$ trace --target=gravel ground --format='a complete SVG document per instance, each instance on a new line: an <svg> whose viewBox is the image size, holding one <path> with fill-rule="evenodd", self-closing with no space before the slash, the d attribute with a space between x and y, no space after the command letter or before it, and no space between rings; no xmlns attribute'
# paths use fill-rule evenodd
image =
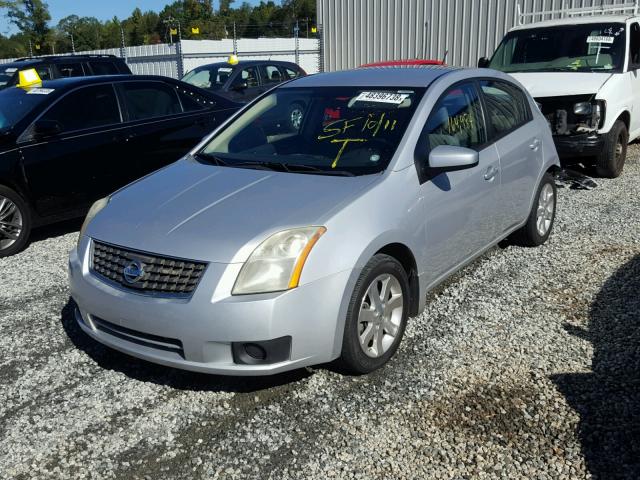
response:
<svg viewBox="0 0 640 480"><path fill-rule="evenodd" d="M400 351L387 368L366 377L346 377L328 368L306 369L271 378L242 379L208 376L168 369L131 358L90 341L73 322L66 278L67 253L77 239L76 223L40 232L28 250L0 262L0 478L270 478L274 479L313 478L640 478L640 162L640 146L630 147L630 163L619 180L598 180L598 187L590 191L561 188L558 221L550 242L539 249L498 247L430 295L428 307L419 317L411 319Z"/></svg>

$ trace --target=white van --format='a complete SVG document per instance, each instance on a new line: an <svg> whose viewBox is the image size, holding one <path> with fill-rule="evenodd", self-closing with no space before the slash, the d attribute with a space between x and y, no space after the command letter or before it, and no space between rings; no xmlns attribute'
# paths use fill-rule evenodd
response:
<svg viewBox="0 0 640 480"><path fill-rule="evenodd" d="M640 136L640 18L637 5L615 7L616 11L632 11L630 15L607 15L602 13L611 7L598 8L599 15L575 16L594 13L594 10L578 9L544 13L562 14L565 18L517 26L507 33L491 59L481 58L477 66L491 68L511 74L527 88L548 120L561 158L576 157L594 157L598 175L613 178L619 176L623 170L628 143Z"/></svg>

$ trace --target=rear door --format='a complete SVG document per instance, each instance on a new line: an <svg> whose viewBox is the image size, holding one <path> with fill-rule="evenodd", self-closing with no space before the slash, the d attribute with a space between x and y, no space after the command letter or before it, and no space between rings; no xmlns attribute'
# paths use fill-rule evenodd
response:
<svg viewBox="0 0 640 480"><path fill-rule="evenodd" d="M51 215L86 209L92 202L125 184L128 178L125 157L124 144L121 140L123 128L120 111L113 85L109 83L78 88L70 92L55 103L42 115L40 119L58 122L61 128L61 133L45 138L37 138L32 135L21 146L25 174L35 202L35 208L41 215Z"/></svg>
<svg viewBox="0 0 640 480"><path fill-rule="evenodd" d="M425 199L426 243L429 252L426 267L430 283L490 245L496 238L496 225L492 215L499 199L500 181L499 159L495 145L489 144L477 85L472 81L465 81L451 87L439 100L429 116L418 147L427 149L427 153L440 145L449 145L478 150L479 162L477 166L456 171L435 172L426 178L421 178L423 195Z"/></svg>
<svg viewBox="0 0 640 480"><path fill-rule="evenodd" d="M203 95L180 84L160 81L128 81L116 83L124 106L128 129L128 154L140 177L177 160L191 149L205 135L213 129L218 119L212 110L215 106Z"/></svg>
<svg viewBox="0 0 640 480"><path fill-rule="evenodd" d="M541 133L539 125L535 122L526 95L515 85L505 81L483 80L480 83L491 140L495 142L500 157L501 179L500 209L495 213L500 225L500 233L506 232L525 220L529 214L531 200L533 196L539 171L543 162Z"/></svg>
<svg viewBox="0 0 640 480"><path fill-rule="evenodd" d="M87 75L82 62L67 61L67 62L56 63L52 65L55 71L56 78L62 78L83 76Z"/></svg>

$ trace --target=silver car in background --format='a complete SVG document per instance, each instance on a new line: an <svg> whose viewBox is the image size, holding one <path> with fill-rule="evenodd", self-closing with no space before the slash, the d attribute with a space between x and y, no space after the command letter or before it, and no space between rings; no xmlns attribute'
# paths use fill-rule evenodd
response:
<svg viewBox="0 0 640 480"><path fill-rule="evenodd" d="M524 89L508 75L488 70L417 67L413 68L370 68L308 76L283 84L257 99L224 124L184 158L94 204L69 259L71 291L77 305L76 318L82 329L94 339L118 350L154 362L187 370L236 375L263 375L339 359L353 373L367 373L385 364L398 348L409 317L422 311L428 290L508 236L522 245L539 246L548 239L555 218L556 190L551 173L559 164L548 124ZM303 114L295 126L287 119L292 105L301 105Z"/></svg>

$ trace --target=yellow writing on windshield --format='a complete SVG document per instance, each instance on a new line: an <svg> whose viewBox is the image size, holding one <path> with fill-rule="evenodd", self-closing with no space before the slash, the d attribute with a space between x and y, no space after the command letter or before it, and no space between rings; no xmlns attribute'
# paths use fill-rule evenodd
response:
<svg viewBox="0 0 640 480"><path fill-rule="evenodd" d="M339 150L334 160L331 165L331 168L336 168L337 165L347 145L352 142L366 142L368 139L363 139L335 139L331 140L331 143L343 143Z"/></svg>

